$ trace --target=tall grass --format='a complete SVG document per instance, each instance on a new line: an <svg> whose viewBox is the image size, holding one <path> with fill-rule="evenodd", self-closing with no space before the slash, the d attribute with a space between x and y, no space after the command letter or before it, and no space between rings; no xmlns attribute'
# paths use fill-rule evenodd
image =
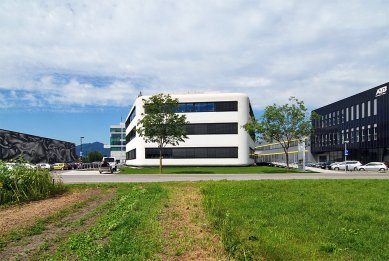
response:
<svg viewBox="0 0 389 261"><path fill-rule="evenodd" d="M52 176L48 170L34 169L29 168L21 164L16 165L10 169L4 163L0 161L0 205L11 203L17 203L29 201L46 198L53 195L64 192L65 188L62 182L53 182Z"/></svg>

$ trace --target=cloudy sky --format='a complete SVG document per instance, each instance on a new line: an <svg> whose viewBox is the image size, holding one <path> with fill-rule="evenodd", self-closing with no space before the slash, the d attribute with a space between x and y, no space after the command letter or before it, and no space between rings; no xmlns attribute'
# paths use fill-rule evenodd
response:
<svg viewBox="0 0 389 261"><path fill-rule="evenodd" d="M70 1L30 1L2 0L0 7L0 128L24 132L72 141L78 143L79 136L88 136L89 142L97 140L108 143L108 127L127 115L130 106L140 91L144 94L153 94L159 92L179 93L216 91L225 92L243 92L249 95L254 108L258 113L267 105L274 103L285 103L291 95L298 97L313 109L387 82L389 77L389 2L385 0L355 1L251 1L205 0L187 1L183 0L93 1L80 0Z"/></svg>

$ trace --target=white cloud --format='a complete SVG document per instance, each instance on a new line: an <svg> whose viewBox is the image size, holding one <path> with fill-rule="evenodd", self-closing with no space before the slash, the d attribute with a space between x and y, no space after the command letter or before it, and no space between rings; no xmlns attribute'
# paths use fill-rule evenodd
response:
<svg viewBox="0 0 389 261"><path fill-rule="evenodd" d="M8 107L19 106L17 100L24 100L24 105L31 108L78 106L128 106L141 90L145 95L157 92L224 91L247 92L256 108L261 108L274 102L287 102L288 97L293 95L305 100L311 107L317 107L388 81L389 61L389 22L387 14L389 3L377 0L368 2L360 0L339 2L317 1L162 1L101 1L97 3L84 0L62 2L41 0L25 1L0 1L0 92Z"/></svg>

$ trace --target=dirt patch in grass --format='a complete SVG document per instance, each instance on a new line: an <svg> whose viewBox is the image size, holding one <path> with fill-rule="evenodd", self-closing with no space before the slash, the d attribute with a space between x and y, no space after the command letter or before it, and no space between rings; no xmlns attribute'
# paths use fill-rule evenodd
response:
<svg viewBox="0 0 389 261"><path fill-rule="evenodd" d="M61 242L63 238L67 237L71 234L80 232L88 229L95 224L98 218L104 211L104 209L93 213L94 210L109 200L114 196L113 190L106 191L102 191L98 189L87 189L87 190L69 195L65 195L66 199L60 197L56 199L61 203L62 208L84 201L85 205L75 208L69 213L58 219L45 225L41 232L23 237L21 239L8 243L4 251L0 251L0 256L5 259L32 260L39 260L43 257L48 255L57 248L57 242ZM32 217L45 218L44 214L39 211ZM50 206L56 202L49 201ZM54 212L53 208L51 208L52 212L50 214Z"/></svg>
<svg viewBox="0 0 389 261"><path fill-rule="evenodd" d="M172 189L169 200L160 216L161 224L163 228L163 235L164 249L160 256L163 260L228 260L219 237L214 232L206 217L206 215L202 207L202 196L199 189L190 185Z"/></svg>

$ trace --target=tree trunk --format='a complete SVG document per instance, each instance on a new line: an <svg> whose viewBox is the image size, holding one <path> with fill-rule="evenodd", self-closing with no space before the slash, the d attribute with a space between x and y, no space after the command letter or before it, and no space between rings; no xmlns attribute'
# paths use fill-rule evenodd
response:
<svg viewBox="0 0 389 261"><path fill-rule="evenodd" d="M162 159L162 155L163 147L160 146L160 161L159 162L160 174L163 174Z"/></svg>
<svg viewBox="0 0 389 261"><path fill-rule="evenodd" d="M284 149L285 154L286 158L286 164L288 171L289 169L289 157L288 150L286 149Z"/></svg>

